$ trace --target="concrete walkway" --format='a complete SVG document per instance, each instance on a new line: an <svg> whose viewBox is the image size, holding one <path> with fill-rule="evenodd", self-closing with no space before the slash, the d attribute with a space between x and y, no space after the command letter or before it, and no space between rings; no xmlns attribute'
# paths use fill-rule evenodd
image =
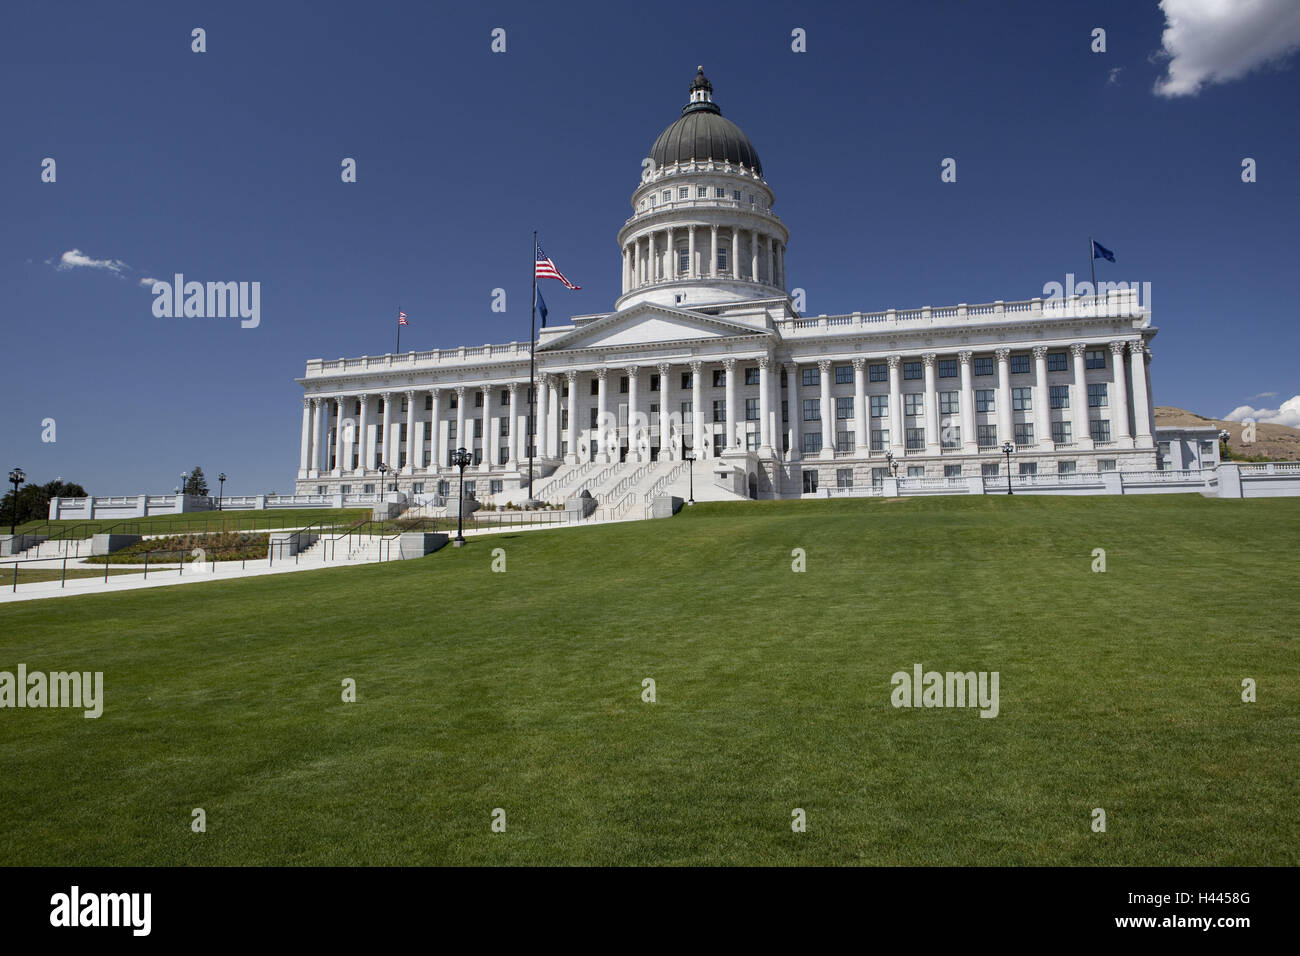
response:
<svg viewBox="0 0 1300 956"><path fill-rule="evenodd" d="M328 561L285 558L272 563L265 559L248 560L241 569L238 561L220 561L201 565L187 563L182 574L174 563L151 566L146 579L142 565L111 564L111 568L141 568L141 574L110 574L106 576L68 578L65 584L59 581L19 583L15 592L11 583L13 563L0 561L0 603L90 594L97 594L216 581L227 581L250 577L334 568L381 562L377 559ZM587 520L582 522L508 526L464 532L468 544L478 538L513 532L553 530L645 519L622 518L614 521ZM63 566L63 558L52 557L19 562L20 569L60 570ZM103 571L103 565L89 563L83 559L70 558L67 562L68 569ZM447 533L455 539L454 525Z"/></svg>

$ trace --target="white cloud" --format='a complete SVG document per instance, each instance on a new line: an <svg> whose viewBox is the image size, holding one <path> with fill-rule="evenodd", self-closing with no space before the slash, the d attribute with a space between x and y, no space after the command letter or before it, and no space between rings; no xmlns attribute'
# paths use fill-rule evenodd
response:
<svg viewBox="0 0 1300 956"><path fill-rule="evenodd" d="M1109 70L1107 81L1108 85L1119 85L1119 77L1124 68L1122 67L1114 67Z"/></svg>
<svg viewBox="0 0 1300 956"><path fill-rule="evenodd" d="M1300 394L1285 401L1277 409L1257 408L1247 405L1238 406L1225 416L1226 421L1242 421L1249 418L1259 423L1278 424L1300 428Z"/></svg>
<svg viewBox="0 0 1300 956"><path fill-rule="evenodd" d="M153 278L154 277L143 277L139 280L139 284L144 287L152 288L153 284L160 281L167 281Z"/></svg>
<svg viewBox="0 0 1300 956"><path fill-rule="evenodd" d="M63 270L82 267L107 270L119 274L125 269L131 268L122 260L106 259L94 259L74 248L63 253L56 268Z"/></svg>
<svg viewBox="0 0 1300 956"><path fill-rule="evenodd" d="M1204 85L1234 80L1261 66L1280 59L1300 47L1300 4L1293 0L1161 0L1160 6L1167 18L1159 57L1168 60L1168 72L1157 81L1153 90L1159 95L1169 97L1196 95Z"/></svg>

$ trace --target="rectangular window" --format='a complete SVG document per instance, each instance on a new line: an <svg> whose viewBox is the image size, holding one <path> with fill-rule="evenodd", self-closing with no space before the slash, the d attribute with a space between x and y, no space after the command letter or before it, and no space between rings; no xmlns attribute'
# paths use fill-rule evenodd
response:
<svg viewBox="0 0 1300 956"><path fill-rule="evenodd" d="M697 190L696 197L701 199L703 198L707 198L708 194L708 187L704 186L697 186Z"/></svg>
<svg viewBox="0 0 1300 956"><path fill-rule="evenodd" d="M760 433L756 431L751 431L746 434L746 448L750 451L757 451L759 447L760 437Z"/></svg>
<svg viewBox="0 0 1300 956"><path fill-rule="evenodd" d="M803 399L803 421L820 421L820 399Z"/></svg>
<svg viewBox="0 0 1300 956"><path fill-rule="evenodd" d="M852 384L854 381L853 367L849 365L837 365L834 369L835 376L834 380L836 384Z"/></svg>
<svg viewBox="0 0 1300 956"><path fill-rule="evenodd" d="M1000 467L999 463L983 463L981 466L981 475L984 477L996 477L999 475Z"/></svg>
<svg viewBox="0 0 1300 956"><path fill-rule="evenodd" d="M1018 475L1037 475L1037 462L1022 462L1018 464Z"/></svg>
<svg viewBox="0 0 1300 956"><path fill-rule="evenodd" d="M812 494L817 491L818 483L818 472L815 470L802 470L803 493L808 494Z"/></svg>
<svg viewBox="0 0 1300 956"><path fill-rule="evenodd" d="M693 424L693 401L684 401L680 403L681 420L683 424Z"/></svg>
<svg viewBox="0 0 1300 956"><path fill-rule="evenodd" d="M718 369L713 370L712 379L713 387L724 387L726 384L726 369Z"/></svg>
<svg viewBox="0 0 1300 956"><path fill-rule="evenodd" d="M1068 461L1058 461L1057 466L1059 475L1076 474L1076 462L1072 460Z"/></svg>
<svg viewBox="0 0 1300 956"><path fill-rule="evenodd" d="M845 431L838 431L836 439L836 451L842 453L852 453L854 450L855 440L855 436L853 432Z"/></svg>
<svg viewBox="0 0 1300 956"><path fill-rule="evenodd" d="M651 374L650 379L649 388L651 392L656 392L660 390L660 376L657 374Z"/></svg>
<svg viewBox="0 0 1300 956"><path fill-rule="evenodd" d="M879 467L873 467L871 471L871 483L873 488L880 488L883 484L884 479L887 477L888 469Z"/></svg>
<svg viewBox="0 0 1300 956"><path fill-rule="evenodd" d="M728 262L728 251L726 247L720 246L718 250L718 254L716 267L716 271L720 273L724 273L729 269Z"/></svg>
<svg viewBox="0 0 1300 956"><path fill-rule="evenodd" d="M913 465L908 467L907 472L907 477L912 478L925 478L925 466L921 465Z"/></svg>
<svg viewBox="0 0 1300 956"><path fill-rule="evenodd" d="M1099 459L1097 463L1098 473L1117 471L1116 464L1116 459Z"/></svg>
<svg viewBox="0 0 1300 956"><path fill-rule="evenodd" d="M924 428L905 428L906 446L907 450L923 450L925 446L925 435Z"/></svg>
<svg viewBox="0 0 1300 956"><path fill-rule="evenodd" d="M876 452L884 451L889 442L889 429L872 429L870 435L870 443L871 451Z"/></svg>
<svg viewBox="0 0 1300 956"><path fill-rule="evenodd" d="M509 425L510 423L509 418L503 418L499 420L499 437L507 437L509 434Z"/></svg>
<svg viewBox="0 0 1300 956"><path fill-rule="evenodd" d="M679 187L678 198L682 200L685 200L689 198L689 187L683 186L684 187Z"/></svg>
<svg viewBox="0 0 1300 956"><path fill-rule="evenodd" d="M981 424L977 426L977 440L979 448L988 448L997 446L997 427L993 424Z"/></svg>
<svg viewBox="0 0 1300 956"><path fill-rule="evenodd" d="M499 479L491 479L489 482L489 493L495 495L503 492L503 480Z"/></svg>
<svg viewBox="0 0 1300 956"><path fill-rule="evenodd" d="M1016 423L1014 426L1014 443L1018 446L1027 446L1035 443L1034 430L1034 425L1031 423Z"/></svg>
<svg viewBox="0 0 1300 956"><path fill-rule="evenodd" d="M781 403L781 419L783 423L789 422L788 407L788 401L783 400Z"/></svg>
<svg viewBox="0 0 1300 956"><path fill-rule="evenodd" d="M718 423L720 422L725 423L726 419L726 400L713 400L713 422Z"/></svg>
<svg viewBox="0 0 1300 956"><path fill-rule="evenodd" d="M1110 421L1106 419L1094 419L1090 421L1090 430L1092 439L1098 442L1111 440L1111 428Z"/></svg>
<svg viewBox="0 0 1300 956"><path fill-rule="evenodd" d="M508 407L509 403L509 389L502 389L500 392L500 407Z"/></svg>
<svg viewBox="0 0 1300 956"><path fill-rule="evenodd" d="M802 436L803 453L807 455L814 455L820 451L821 445L821 432L804 432Z"/></svg>
<svg viewBox="0 0 1300 956"><path fill-rule="evenodd" d="M760 384L760 370L756 367L749 367L744 370L745 372L744 384L748 386Z"/></svg>
<svg viewBox="0 0 1300 956"><path fill-rule="evenodd" d="M424 405L426 411L432 411L433 405L433 399L431 394L425 395L425 407Z"/></svg>
<svg viewBox="0 0 1300 956"><path fill-rule="evenodd" d="M1085 363L1086 369L1106 369L1106 353L1104 349L1090 349L1085 351Z"/></svg>
<svg viewBox="0 0 1300 956"><path fill-rule="evenodd" d="M1068 357L1066 352L1049 352L1047 356L1047 371L1052 372L1063 372L1068 370Z"/></svg>
<svg viewBox="0 0 1300 956"><path fill-rule="evenodd" d="M904 410L906 416L918 416L924 414L924 393L907 393L903 396L905 406Z"/></svg>
<svg viewBox="0 0 1300 956"><path fill-rule="evenodd" d="M738 190L733 190L731 198L735 201L739 202L741 199L741 192Z"/></svg>
<svg viewBox="0 0 1300 956"><path fill-rule="evenodd" d="M994 389L979 389L975 390L976 412L992 412L996 411L995 395L996 393Z"/></svg>
<svg viewBox="0 0 1300 956"><path fill-rule="evenodd" d="M836 419L854 419L854 397L836 397L835 401L836 407Z"/></svg>
<svg viewBox="0 0 1300 956"><path fill-rule="evenodd" d="M690 255L688 247L683 247L678 249L678 273L685 276L690 270Z"/></svg>
<svg viewBox="0 0 1300 956"><path fill-rule="evenodd" d="M923 378L923 367L921 362L903 362L903 376L904 380L919 380Z"/></svg>
<svg viewBox="0 0 1300 956"><path fill-rule="evenodd" d="M594 376L590 381L590 395L595 396L599 394L599 380Z"/></svg>
<svg viewBox="0 0 1300 956"><path fill-rule="evenodd" d="M818 369L814 368L805 368L801 370L801 382L804 387L818 386L819 382Z"/></svg>
<svg viewBox="0 0 1300 956"><path fill-rule="evenodd" d="M726 198L726 190L721 187L715 187L715 198L720 198L718 199Z"/></svg>
<svg viewBox="0 0 1300 956"><path fill-rule="evenodd" d="M666 204L670 203L672 199L672 190L664 190L662 194L662 202Z"/></svg>
<svg viewBox="0 0 1300 956"><path fill-rule="evenodd" d="M690 372L683 372L681 375L681 390L688 390L692 388L692 377Z"/></svg>
<svg viewBox="0 0 1300 956"><path fill-rule="evenodd" d="M1024 374L1030 372L1030 355L1022 353L1010 356L1009 369L1012 374Z"/></svg>
<svg viewBox="0 0 1300 956"><path fill-rule="evenodd" d="M759 398L745 398L745 417L747 421L758 421L760 416Z"/></svg>
<svg viewBox="0 0 1300 956"><path fill-rule="evenodd" d="M962 471L962 466L958 464L944 465L944 478L957 478L961 477Z"/></svg>
<svg viewBox="0 0 1300 956"><path fill-rule="evenodd" d="M940 430L941 446L944 449L954 450L960 448L962 440L961 435L961 428L958 426L950 425Z"/></svg>
<svg viewBox="0 0 1300 956"><path fill-rule="evenodd" d="M870 415L874 418L883 418L888 416L888 395L873 395L869 397L870 405Z"/></svg>
<svg viewBox="0 0 1300 956"><path fill-rule="evenodd" d="M974 374L977 376L989 376L994 374L994 361L992 357L980 357L974 359Z"/></svg>
<svg viewBox="0 0 1300 956"><path fill-rule="evenodd" d="M959 376L958 362L957 359L938 359L938 378L954 378Z"/></svg>
<svg viewBox="0 0 1300 956"><path fill-rule="evenodd" d="M1054 385L1049 387L1050 399L1050 408L1055 409L1066 409L1070 407L1069 400L1069 386L1065 385Z"/></svg>
<svg viewBox="0 0 1300 956"><path fill-rule="evenodd" d="M345 484L340 485L340 492L343 494L350 494L352 490L351 484Z"/></svg>
<svg viewBox="0 0 1300 956"><path fill-rule="evenodd" d="M1101 383L1089 383L1087 387L1088 389L1088 401L1089 407L1108 407L1107 383Z"/></svg>
<svg viewBox="0 0 1300 956"><path fill-rule="evenodd" d="M959 391L951 390L953 391L944 391L939 393L940 413L943 415L955 415L960 414Z"/></svg>
<svg viewBox="0 0 1300 956"><path fill-rule="evenodd" d="M475 408L482 408L484 404L484 393L481 391L475 391Z"/></svg>
<svg viewBox="0 0 1300 956"><path fill-rule="evenodd" d="M598 427L598 409L593 407L594 408L589 409L589 428L594 429Z"/></svg>
<svg viewBox="0 0 1300 956"><path fill-rule="evenodd" d="M1029 387L1018 387L1012 389L1012 407L1013 411L1028 411L1032 410L1032 389Z"/></svg>
<svg viewBox="0 0 1300 956"><path fill-rule="evenodd" d="M1205 440L1201 440L1199 443L1199 452L1201 456L1213 456L1215 449L1215 445L1213 441Z"/></svg>
<svg viewBox="0 0 1300 956"><path fill-rule="evenodd" d="M1072 423L1069 421L1054 421L1052 424L1052 438L1053 442L1061 444L1069 444L1073 442L1072 429Z"/></svg>
<svg viewBox="0 0 1300 956"><path fill-rule="evenodd" d="M841 468L836 470L836 480L837 488L846 489L853 487L853 468Z"/></svg>
<svg viewBox="0 0 1300 956"><path fill-rule="evenodd" d="M621 376L619 380L619 390L620 394L627 394L629 390L629 380L628 376Z"/></svg>
<svg viewBox="0 0 1300 956"><path fill-rule="evenodd" d="M375 487L376 487L374 483L363 483L363 494L373 494L375 491Z"/></svg>

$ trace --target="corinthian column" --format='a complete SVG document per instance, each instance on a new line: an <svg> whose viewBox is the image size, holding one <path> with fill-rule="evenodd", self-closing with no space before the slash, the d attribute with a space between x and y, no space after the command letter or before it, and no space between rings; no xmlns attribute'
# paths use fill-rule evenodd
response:
<svg viewBox="0 0 1300 956"><path fill-rule="evenodd" d="M960 403L963 451L967 453L977 453L979 448L975 420L975 400L972 379L972 351L964 350L959 352L961 390Z"/></svg>
<svg viewBox="0 0 1300 956"><path fill-rule="evenodd" d="M597 461L603 464L611 464L611 458L609 444L607 409L607 377L608 369L604 366L596 368L596 374L598 386L597 399L597 428L596 437L598 450Z"/></svg>
<svg viewBox="0 0 1300 956"><path fill-rule="evenodd" d="M1070 346L1073 362L1073 374L1074 380L1072 410L1074 441L1077 447L1090 450L1093 446L1089 425L1088 399L1086 377L1085 353L1088 346L1084 343L1075 343Z"/></svg>
<svg viewBox="0 0 1300 956"><path fill-rule="evenodd" d="M672 439L672 418L669 399L670 393L670 381L671 365L667 363L658 363L657 368L660 386L659 447L659 459L665 461L677 459Z"/></svg>
<svg viewBox="0 0 1300 956"><path fill-rule="evenodd" d="M723 450L730 451L737 448L737 427L740 420L737 414L737 394L735 376L736 361L733 357L722 360L725 372L726 430L726 439Z"/></svg>
<svg viewBox="0 0 1300 956"><path fill-rule="evenodd" d="M702 363L694 360L690 365L692 377L692 454L698 458L704 459L703 436L702 382L701 384Z"/></svg>
<svg viewBox="0 0 1300 956"><path fill-rule="evenodd" d="M924 366L925 406L925 426L927 454L940 454L939 417L937 394L936 371L937 353L924 353L922 357Z"/></svg>
<svg viewBox="0 0 1300 956"><path fill-rule="evenodd" d="M1112 420L1113 432L1112 437L1120 448L1130 448L1133 444L1129 427L1129 406L1125 364L1126 343L1122 341L1113 341L1109 343L1114 371L1114 396L1112 400Z"/></svg>
<svg viewBox="0 0 1300 956"><path fill-rule="evenodd" d="M855 455L866 457L870 452L867 412L865 358L853 358L852 362L854 374Z"/></svg>
<svg viewBox="0 0 1300 956"><path fill-rule="evenodd" d="M307 477L310 459L311 429L311 399L305 396L302 400L302 416L299 478Z"/></svg>
<svg viewBox="0 0 1300 956"><path fill-rule="evenodd" d="M773 454L772 430L770 421L771 389L771 379L769 367L771 363L770 357L766 355L759 357L760 382L759 386L760 396L760 442L759 455L770 458Z"/></svg>
<svg viewBox="0 0 1300 956"><path fill-rule="evenodd" d="M996 402L999 426L999 440L1005 442L1014 440L1013 418L1011 404L1009 361L1010 348L1000 348L995 350L998 367L998 390Z"/></svg>
<svg viewBox="0 0 1300 956"><path fill-rule="evenodd" d="M1048 350L1045 346L1037 346L1032 349L1035 365L1035 375L1036 383L1034 401L1034 414L1037 445L1041 448L1053 448L1050 427L1050 409L1049 390L1047 382L1046 357Z"/></svg>
<svg viewBox="0 0 1300 956"><path fill-rule="evenodd" d="M1151 418L1151 410L1147 376L1146 361L1147 348L1141 340L1129 343L1134 396L1135 448L1153 448Z"/></svg>
<svg viewBox="0 0 1300 956"><path fill-rule="evenodd" d="M574 465L578 460L577 381L577 370L567 370L568 388L568 452L565 456L565 463Z"/></svg>

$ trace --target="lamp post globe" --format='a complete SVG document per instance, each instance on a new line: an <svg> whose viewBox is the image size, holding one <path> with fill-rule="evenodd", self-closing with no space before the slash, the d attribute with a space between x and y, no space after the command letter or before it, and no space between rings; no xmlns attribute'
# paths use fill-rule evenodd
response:
<svg viewBox="0 0 1300 956"><path fill-rule="evenodd" d="M465 543L463 535L464 476L464 470L472 463L472 455L462 446L450 455L450 465L459 469L458 514L458 524L457 535L452 544L456 547L463 547Z"/></svg>
<svg viewBox="0 0 1300 956"><path fill-rule="evenodd" d="M15 533L16 527L16 520L18 504L18 495L20 485L25 482L26 477L24 472L20 467L16 467L9 472L8 481L14 485L11 513L11 536Z"/></svg>
<svg viewBox="0 0 1300 956"><path fill-rule="evenodd" d="M1011 467L1011 456L1015 451L1015 446L1010 440L1003 443L1001 450L1006 457L1007 477L1007 494L1012 496Z"/></svg>

